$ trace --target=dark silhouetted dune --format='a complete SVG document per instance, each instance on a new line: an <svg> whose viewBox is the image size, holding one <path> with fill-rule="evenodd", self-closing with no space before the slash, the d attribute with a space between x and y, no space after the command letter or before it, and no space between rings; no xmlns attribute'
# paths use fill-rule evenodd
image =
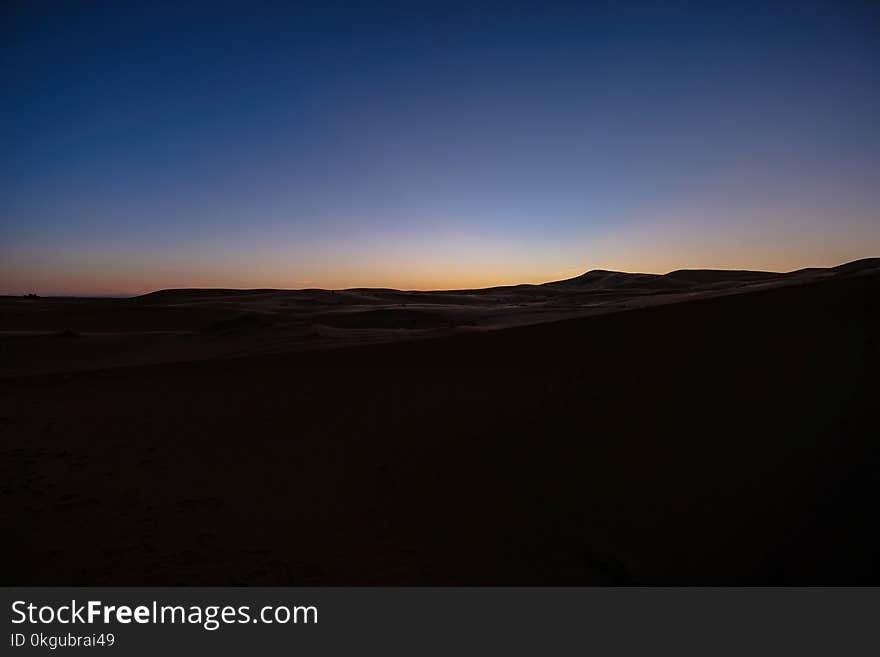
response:
<svg viewBox="0 0 880 657"><path fill-rule="evenodd" d="M838 274L842 274L864 272L868 272L880 269L880 258L865 258L831 268L827 271Z"/></svg>
<svg viewBox="0 0 880 657"><path fill-rule="evenodd" d="M675 289L677 285L660 275L650 274L637 274L600 270L592 270L575 278L544 284L548 286L566 288L607 289Z"/></svg>
<svg viewBox="0 0 880 657"><path fill-rule="evenodd" d="M749 271L743 270L688 270L684 269L666 273L665 278L694 285L702 285L724 283L743 283L775 280L780 278L783 274L772 272Z"/></svg>
<svg viewBox="0 0 880 657"><path fill-rule="evenodd" d="M77 306L128 327L128 335L81 331L72 339L21 333L3 336L4 377L0 378L4 526L16 528L3 539L8 584L878 584L876 516L880 451L876 438L880 321L880 260L745 282L737 275L697 274L695 286L735 281L738 286L719 291L621 296L579 315L591 291L561 291L541 286L447 293L413 293L412 305L400 291L189 291ZM19 299L2 300L2 322L57 332L71 315L73 301L44 299L23 310ZM160 326L168 301L196 314L169 317L194 331L169 335L134 334L143 321ZM454 327L434 329L438 316ZM421 329L399 330L412 319ZM333 306L337 296L357 303Z"/></svg>

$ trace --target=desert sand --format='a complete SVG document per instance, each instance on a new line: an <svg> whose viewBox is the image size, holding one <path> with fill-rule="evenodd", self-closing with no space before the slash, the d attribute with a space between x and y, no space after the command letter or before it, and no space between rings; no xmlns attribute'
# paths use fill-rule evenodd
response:
<svg viewBox="0 0 880 657"><path fill-rule="evenodd" d="M680 270L663 275L592 271L574 279L539 285L441 292L383 290L166 290L130 299L0 298L0 415L4 584L878 584L874 527L878 496L877 381L880 322L880 258L831 268L785 273Z"/></svg>

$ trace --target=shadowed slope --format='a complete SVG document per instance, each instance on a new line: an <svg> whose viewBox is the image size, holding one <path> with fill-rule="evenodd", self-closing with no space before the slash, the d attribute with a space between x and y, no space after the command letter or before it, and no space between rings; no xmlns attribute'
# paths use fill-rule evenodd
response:
<svg viewBox="0 0 880 657"><path fill-rule="evenodd" d="M8 502L2 520L18 528L5 542L8 583L529 584L878 584L874 519L878 499L876 430L880 275L861 268L847 275L807 283L588 318L468 335L328 351L131 368L0 382L0 411L6 435L2 462Z"/></svg>

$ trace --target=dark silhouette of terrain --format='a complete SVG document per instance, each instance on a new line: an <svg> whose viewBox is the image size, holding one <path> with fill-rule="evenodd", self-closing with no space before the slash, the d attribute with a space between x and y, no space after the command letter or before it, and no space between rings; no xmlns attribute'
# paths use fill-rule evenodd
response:
<svg viewBox="0 0 880 657"><path fill-rule="evenodd" d="M537 285L522 285L481 289L426 292L368 288L341 290L268 290L194 289L164 290L129 299L53 298L24 301L16 297L0 297L0 338L6 346L0 354L0 376L9 376L273 354L441 337L584 317L830 279L876 268L878 261L868 259L829 269L811 269L788 273L715 270L678 270L665 275L614 272L594 270L573 279ZM77 335L76 341L49 340L56 335Z"/></svg>
<svg viewBox="0 0 880 657"><path fill-rule="evenodd" d="M0 306L2 468L5 584L878 584L876 521L880 448L877 443L880 259L831 268L788 273L680 271L661 276L598 271L547 285L430 293L387 290L303 291L173 290L126 300L6 299ZM70 331L77 339L56 340L59 331Z"/></svg>

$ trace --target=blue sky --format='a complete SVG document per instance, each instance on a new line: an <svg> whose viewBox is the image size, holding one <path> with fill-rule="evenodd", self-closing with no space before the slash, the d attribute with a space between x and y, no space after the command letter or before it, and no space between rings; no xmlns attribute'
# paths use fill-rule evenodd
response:
<svg viewBox="0 0 880 657"><path fill-rule="evenodd" d="M163 287L339 287L368 285L434 289L548 280L596 267L648 271L693 267L790 268L829 265L879 253L878 11L870 2L520 3L60 3L5 3L0 68L5 92L0 114L0 293L135 293Z"/></svg>

